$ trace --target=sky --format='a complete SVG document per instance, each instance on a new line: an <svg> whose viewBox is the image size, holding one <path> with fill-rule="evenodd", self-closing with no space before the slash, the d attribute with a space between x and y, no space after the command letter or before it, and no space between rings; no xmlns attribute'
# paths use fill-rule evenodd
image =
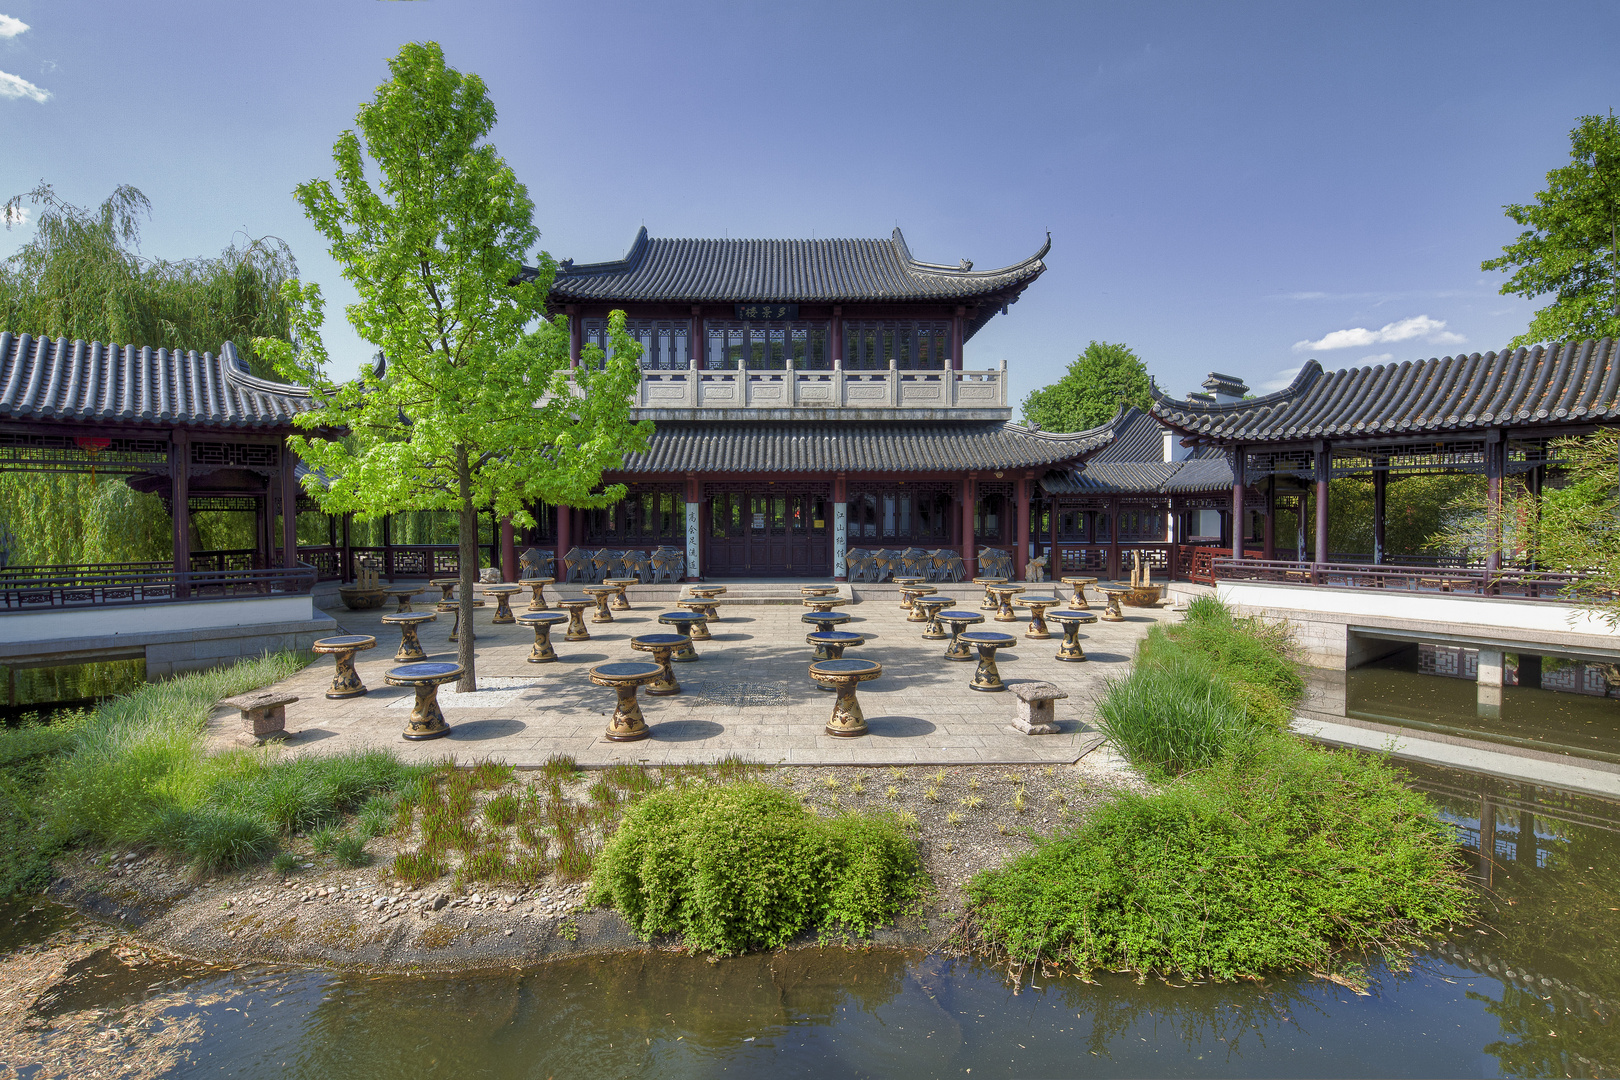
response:
<svg viewBox="0 0 1620 1080"><path fill-rule="evenodd" d="M1308 357L1334 368L1498 349L1525 328L1537 302L1498 294L1504 275L1479 269L1518 233L1501 207L1533 200L1548 170L1566 163L1576 119L1620 107L1620 66L1595 46L1620 40L1620 3L1554 3L882 3L582 3L341 0L303 2L0 0L0 199L48 181L67 202L96 205L120 183L138 186L153 203L141 253L170 259L217 253L235 237L280 236L328 297L326 341L340 375L373 353L341 316L354 295L291 194L296 183L332 175L331 144L387 75L387 61L405 41L440 41L451 65L484 78L500 118L491 140L529 188L546 251L583 262L620 258L641 225L663 237L885 237L898 224L918 259L985 269L1022 260L1053 236L1046 274L966 345L967 368L1010 367L1013 400L1057 378L1091 339L1131 345L1167 392L1186 394L1214 370L1243 377L1258 393L1282 387ZM27 221L0 233L0 258L28 241Z"/></svg>

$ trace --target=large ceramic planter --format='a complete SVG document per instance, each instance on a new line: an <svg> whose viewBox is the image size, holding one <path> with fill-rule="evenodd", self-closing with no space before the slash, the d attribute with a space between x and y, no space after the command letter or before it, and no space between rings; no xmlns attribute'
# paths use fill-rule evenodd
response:
<svg viewBox="0 0 1620 1080"><path fill-rule="evenodd" d="M1122 602L1127 606L1142 608L1158 607L1163 597L1161 587L1157 586L1141 586L1129 589L1122 597Z"/></svg>
<svg viewBox="0 0 1620 1080"><path fill-rule="evenodd" d="M339 595L346 607L351 610L369 610L381 607L388 598L388 592L384 589L362 589L344 586L339 588Z"/></svg>

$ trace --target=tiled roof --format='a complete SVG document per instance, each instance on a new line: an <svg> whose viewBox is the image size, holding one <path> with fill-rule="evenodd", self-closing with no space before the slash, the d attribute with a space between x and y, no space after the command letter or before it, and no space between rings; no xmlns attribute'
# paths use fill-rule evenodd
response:
<svg viewBox="0 0 1620 1080"><path fill-rule="evenodd" d="M626 456L624 472L701 472L924 471L1042 467L1068 462L1100 445L1105 437L1094 431L1074 434L1043 433L1006 423L913 424L904 422L876 423L665 422L658 424L647 452Z"/></svg>
<svg viewBox="0 0 1620 1080"><path fill-rule="evenodd" d="M745 302L962 301L1019 292L1046 269L1042 260L1050 247L1050 237L1035 255L1012 266L991 270L971 270L971 263L951 266L915 261L898 227L889 239L766 240L695 239L654 239L642 226L625 257L617 261L588 264L562 263L550 292L551 301Z"/></svg>
<svg viewBox="0 0 1620 1080"><path fill-rule="evenodd" d="M112 423L119 425L291 430L291 417L312 407L307 393L301 388L252 377L230 341L225 342L219 355L41 338L0 331L0 420L45 420Z"/></svg>
<svg viewBox="0 0 1620 1080"><path fill-rule="evenodd" d="M1098 462L1090 459L1080 469L1049 473L1041 482L1043 489L1054 495L1069 494L1095 495L1141 493L1176 494L1231 489L1232 477L1229 461L1223 457L1189 459L1177 462Z"/></svg>
<svg viewBox="0 0 1620 1080"><path fill-rule="evenodd" d="M1326 372L1312 359L1287 389L1253 400L1218 406L1159 397L1153 415L1183 432L1221 443L1284 443L1326 438L1372 438L1477 431L1492 427L1535 428L1563 424L1620 420L1620 356L1614 339L1590 340L1548 346Z"/></svg>

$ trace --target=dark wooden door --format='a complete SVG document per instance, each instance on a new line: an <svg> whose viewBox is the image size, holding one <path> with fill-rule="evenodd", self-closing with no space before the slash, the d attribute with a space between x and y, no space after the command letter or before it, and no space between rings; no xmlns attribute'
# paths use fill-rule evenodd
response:
<svg viewBox="0 0 1620 1080"><path fill-rule="evenodd" d="M711 494L705 574L717 576L825 576L831 573L831 532L830 509L825 494L759 492Z"/></svg>

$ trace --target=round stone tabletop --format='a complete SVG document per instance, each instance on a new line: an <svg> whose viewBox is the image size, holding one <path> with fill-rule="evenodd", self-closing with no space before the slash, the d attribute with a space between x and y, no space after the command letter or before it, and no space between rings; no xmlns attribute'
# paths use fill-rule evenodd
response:
<svg viewBox="0 0 1620 1080"><path fill-rule="evenodd" d="M535 612L516 615L516 621L521 624L533 625L537 624L554 625L568 621L568 615L563 612Z"/></svg>
<svg viewBox="0 0 1620 1080"><path fill-rule="evenodd" d="M992 631L967 631L959 635L960 640L984 644L1005 645L1017 642L1018 638L1013 635Z"/></svg>
<svg viewBox="0 0 1620 1080"><path fill-rule="evenodd" d="M385 677L388 682L395 685L413 685L419 683L436 683L448 681L461 675L463 671L462 665L449 662L420 662L396 667L386 672Z"/></svg>
<svg viewBox="0 0 1620 1080"><path fill-rule="evenodd" d="M387 624L398 625L402 624L413 625L437 620L437 614L433 612L407 612L405 613L391 613L381 617L381 622Z"/></svg>

